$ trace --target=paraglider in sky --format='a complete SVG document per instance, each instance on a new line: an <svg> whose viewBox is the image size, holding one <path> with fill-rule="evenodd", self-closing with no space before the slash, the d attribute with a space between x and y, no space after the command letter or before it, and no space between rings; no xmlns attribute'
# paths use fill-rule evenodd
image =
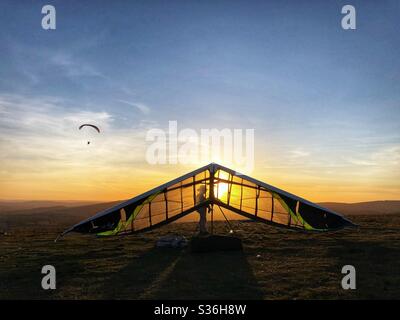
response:
<svg viewBox="0 0 400 320"><path fill-rule="evenodd" d="M81 124L83 125L79 126L79 130L80 130L84 127L86 126L94 128L98 133L100 133L100 129L96 126L91 124ZM88 141L87 143L89 146L90 142L90 141Z"/></svg>

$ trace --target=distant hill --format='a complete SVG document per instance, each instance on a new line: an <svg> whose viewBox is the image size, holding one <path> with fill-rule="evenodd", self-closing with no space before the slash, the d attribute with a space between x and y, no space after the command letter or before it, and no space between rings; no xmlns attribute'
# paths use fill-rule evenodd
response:
<svg viewBox="0 0 400 320"><path fill-rule="evenodd" d="M26 210L42 208L59 207L74 207L93 204L100 203L93 201L57 201L35 200L0 200L0 214L5 212L22 210Z"/></svg>
<svg viewBox="0 0 400 320"><path fill-rule="evenodd" d="M45 207L35 207L39 203L33 202L34 207L16 210L10 210L11 206L5 211L0 211L0 230L3 229L7 230L16 226L20 226L24 225L28 227L50 226L67 227L79 222L101 211L120 203L121 201L110 202L80 205L77 201L73 207L70 202L66 205L55 202L44 202ZM375 215L400 214L400 201L374 201L372 202L350 203L325 202L318 204L344 215ZM197 213L193 213L177 221L179 222L198 221L198 217ZM229 220L243 219L243 217L224 209L224 213ZM215 220L222 220L225 218L220 214L219 210L215 210L214 217Z"/></svg>
<svg viewBox="0 0 400 320"><path fill-rule="evenodd" d="M400 213L400 200L387 200L385 201L376 201L353 203L348 203L328 202L318 203L322 206L330 209L336 212L346 215L372 215L395 214Z"/></svg>
<svg viewBox="0 0 400 320"><path fill-rule="evenodd" d="M49 202L49 206L43 206L28 208L23 207L21 210L19 206L15 208L9 207L4 211L0 211L0 215L3 213L9 215L26 215L43 214L64 215L84 216L89 215L89 216L103 210L115 205L122 201L114 201L112 202L83 204L81 203L77 203L74 205L71 204L67 205L57 205L57 201L52 207Z"/></svg>
<svg viewBox="0 0 400 320"><path fill-rule="evenodd" d="M98 212L120 203L122 201L114 201L116 202L99 203L80 206L66 207L68 206L59 206L41 207L19 210L9 210L0 212L0 232L3 230L8 231L17 228L25 228L29 229L36 228L47 228L51 226L59 228L61 230L79 222L82 220L92 216Z"/></svg>
<svg viewBox="0 0 400 320"><path fill-rule="evenodd" d="M71 215L81 217L87 217L120 203L125 200L119 200L119 201L96 203L88 201L28 201L16 202L10 201L6 202L0 201L0 214L10 214L23 215L38 214ZM393 214L400 213L400 200L386 200L382 201L377 201L353 203L327 202L317 203L320 205L342 214L359 215L368 215Z"/></svg>

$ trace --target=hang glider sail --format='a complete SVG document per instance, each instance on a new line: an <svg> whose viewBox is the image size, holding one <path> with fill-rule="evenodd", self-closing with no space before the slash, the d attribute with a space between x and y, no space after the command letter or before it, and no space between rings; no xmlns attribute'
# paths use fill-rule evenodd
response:
<svg viewBox="0 0 400 320"><path fill-rule="evenodd" d="M216 206L229 210L239 215L275 226L308 231L331 231L353 226L352 222L337 213L260 181L238 173L228 168L213 163L196 170L158 187L104 211L67 229L63 234L70 232L93 233L102 236L136 233L146 231L169 223L185 216L203 207ZM198 192L205 189L205 195L199 201Z"/></svg>

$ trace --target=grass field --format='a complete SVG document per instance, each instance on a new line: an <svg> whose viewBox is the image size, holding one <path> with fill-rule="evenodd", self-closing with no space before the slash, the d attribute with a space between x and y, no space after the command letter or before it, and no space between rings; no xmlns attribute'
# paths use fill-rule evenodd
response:
<svg viewBox="0 0 400 320"><path fill-rule="evenodd" d="M173 233L190 237L194 234L196 225L192 223L172 224L146 234L109 238L98 238L91 236L69 235L57 243L53 241L59 232L72 223L65 217L54 218L50 221L36 216L0 216L0 226L6 222L11 228L11 234L0 236L0 299L218 299L400 299L400 215L379 215L355 216L349 217L361 227L357 230L348 230L327 234L307 234L273 228L263 224L247 221L232 221L236 235L242 237L244 248L243 252L190 253L188 249L162 249L154 247L156 239L163 235ZM41 267L47 264L54 265L57 271L57 290L41 290ZM354 265L357 271L357 290L346 290L341 289L341 267L347 264ZM215 221L215 231L224 235L227 231L225 223Z"/></svg>

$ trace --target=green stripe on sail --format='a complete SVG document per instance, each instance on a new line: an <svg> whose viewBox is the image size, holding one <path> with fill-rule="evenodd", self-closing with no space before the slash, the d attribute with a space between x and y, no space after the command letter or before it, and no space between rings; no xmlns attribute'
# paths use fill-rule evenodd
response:
<svg viewBox="0 0 400 320"><path fill-rule="evenodd" d="M154 194L149 196L143 203L137 206L136 207L131 215L128 220L124 221L120 220L117 226L112 230L110 230L98 233L97 236L109 236L116 235L127 230L131 226L132 222L138 215L141 210L144 206L145 205L151 202L157 195L161 193L162 192L158 192Z"/></svg>
<svg viewBox="0 0 400 320"><path fill-rule="evenodd" d="M279 202L286 211L291 215L292 219L293 219L300 224L303 225L306 230L319 230L314 228L305 221L299 213L293 212L290 208L286 203L278 194L274 193L273 196L274 196L274 200L278 200Z"/></svg>

